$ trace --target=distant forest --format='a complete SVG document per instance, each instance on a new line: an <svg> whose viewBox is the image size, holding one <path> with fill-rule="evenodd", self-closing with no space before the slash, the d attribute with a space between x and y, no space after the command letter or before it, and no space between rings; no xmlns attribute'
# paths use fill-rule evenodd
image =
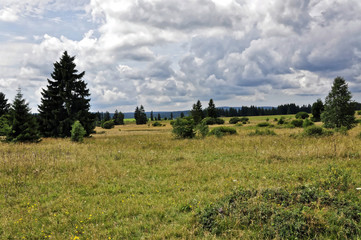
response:
<svg viewBox="0 0 361 240"><path fill-rule="evenodd" d="M220 117L250 116L278 115L295 114L299 112L304 112L311 113L311 105L304 105L300 106L293 103L289 103L291 104L286 104L275 107L259 107L253 106L231 107L217 107L217 115ZM163 119L171 119L171 117L176 118L183 116L189 116L190 110L184 110L186 111L153 112L155 117L159 116ZM134 112L124 112L124 118L128 119L134 117ZM355 102L355 110L361 110L361 103ZM98 115L101 120L105 113L99 113L98 111ZM146 112L147 117L150 118L151 112ZM111 118L113 115L113 113L110 113ZM206 109L203 110L206 111Z"/></svg>

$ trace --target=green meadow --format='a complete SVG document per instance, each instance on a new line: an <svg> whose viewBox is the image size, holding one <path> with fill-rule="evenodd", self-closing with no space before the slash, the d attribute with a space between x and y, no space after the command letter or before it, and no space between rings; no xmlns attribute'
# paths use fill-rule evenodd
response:
<svg viewBox="0 0 361 240"><path fill-rule="evenodd" d="M0 143L0 239L216 239L233 239L288 238L284 233L292 230L277 231L270 222L251 218L246 224L243 216L236 214L243 202L231 205L229 199L238 199L235 194L241 189L258 192L245 200L251 206L263 205L273 209L283 206L282 211L290 210L294 206L308 206L301 214L314 229L305 228L315 238L360 239L361 192L355 189L361 186L361 152L360 125L350 130L347 135L341 133L320 137L302 137L303 128L278 128L274 119L281 116L250 117L250 123L242 126L234 126L238 134L220 137L211 136L192 139L176 139L172 134L172 128L169 121L161 122L166 126L135 125L133 121L126 121L126 125L107 130L98 128L91 138L86 138L83 143L75 143L67 139L44 138L39 144L14 144ZM324 205L321 196L301 205L298 195L305 186L315 190L324 189L323 197L327 195L335 204ZM256 200L266 191L282 191L296 198L285 197L281 202L271 206L265 201ZM271 128L275 135L249 135L260 122L267 120L276 126ZM269 222L272 231L269 236L259 232ZM334 214L337 206L356 206ZM347 218L351 213L356 216L351 220Z"/></svg>

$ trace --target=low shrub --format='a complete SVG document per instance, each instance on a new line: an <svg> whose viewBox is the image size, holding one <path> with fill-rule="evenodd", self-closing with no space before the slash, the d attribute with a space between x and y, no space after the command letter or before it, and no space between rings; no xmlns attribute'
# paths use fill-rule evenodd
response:
<svg viewBox="0 0 361 240"><path fill-rule="evenodd" d="M82 142L84 137L86 134L86 132L84 128L80 122L76 120L72 126L71 133L71 141L78 142Z"/></svg>
<svg viewBox="0 0 361 240"><path fill-rule="evenodd" d="M299 112L295 115L296 119L304 119L309 118L309 114L305 112Z"/></svg>
<svg viewBox="0 0 361 240"><path fill-rule="evenodd" d="M236 124L242 120L238 117L232 117L229 121L230 124Z"/></svg>
<svg viewBox="0 0 361 240"><path fill-rule="evenodd" d="M163 126L160 122L156 121L157 122L152 123L153 128L154 127L158 127Z"/></svg>
<svg viewBox="0 0 361 240"><path fill-rule="evenodd" d="M114 128L114 124L115 126L114 121L115 120L108 120L110 121L106 121L102 123L101 127L105 129L109 129Z"/></svg>
<svg viewBox="0 0 361 240"><path fill-rule="evenodd" d="M319 126L311 126L304 129L303 135L308 136L328 136L333 134L333 132L328 130L326 130Z"/></svg>
<svg viewBox="0 0 361 240"><path fill-rule="evenodd" d="M280 118L277 123L279 125L285 124L286 122L285 117L280 117Z"/></svg>
<svg viewBox="0 0 361 240"><path fill-rule="evenodd" d="M197 135L204 138L205 137L207 136L209 132L209 128L207 124L203 123L198 124L195 128L196 134Z"/></svg>
<svg viewBox="0 0 361 240"><path fill-rule="evenodd" d="M235 238L237 233L242 232L249 235L244 238L257 239L358 239L361 233L361 219L360 215L361 207L361 202L356 200L359 194L354 188L350 176L347 172L331 166L326 177L312 184L302 185L290 190L282 188L268 188L261 190L239 188L229 195L199 210L196 215L196 219L200 226L202 231L211 233L224 238Z"/></svg>
<svg viewBox="0 0 361 240"><path fill-rule="evenodd" d="M201 121L207 125L222 124L224 124L225 121L224 120L220 118L215 118L207 117L205 118Z"/></svg>
<svg viewBox="0 0 361 240"><path fill-rule="evenodd" d="M209 134L212 135L214 135L218 137L221 137L225 135L232 135L237 133L236 129L229 127L225 127L221 126L223 127L217 127L212 129Z"/></svg>
<svg viewBox="0 0 361 240"><path fill-rule="evenodd" d="M193 118L191 117L186 117L182 118L178 118L175 120L171 122L171 124L173 128L172 133L178 138L192 138L195 136L195 132L194 127L195 129L195 124Z"/></svg>
<svg viewBox="0 0 361 240"><path fill-rule="evenodd" d="M260 122L262 123L258 123L257 126L258 127L273 127L273 125L268 122Z"/></svg>
<svg viewBox="0 0 361 240"><path fill-rule="evenodd" d="M342 135L343 135L347 136L348 134L348 130L346 126L341 126L340 128L336 128L334 129L335 131L336 132Z"/></svg>
<svg viewBox="0 0 361 240"><path fill-rule="evenodd" d="M303 125L303 120L301 119L295 119L291 121L291 125L292 125L296 127L302 127Z"/></svg>
<svg viewBox="0 0 361 240"><path fill-rule="evenodd" d="M302 127L305 128L311 126L315 125L314 124L311 120L307 119L306 118L303 122Z"/></svg>
<svg viewBox="0 0 361 240"><path fill-rule="evenodd" d="M256 129L255 131L248 134L250 136L262 136L271 135L275 135L277 134L273 131L269 129L261 130Z"/></svg>
<svg viewBox="0 0 361 240"><path fill-rule="evenodd" d="M357 110L357 115L361 115L361 110L359 110L358 112Z"/></svg>

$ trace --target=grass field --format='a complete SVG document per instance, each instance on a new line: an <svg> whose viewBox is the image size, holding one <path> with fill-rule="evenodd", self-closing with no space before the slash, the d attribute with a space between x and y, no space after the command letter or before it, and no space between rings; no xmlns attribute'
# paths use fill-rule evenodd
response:
<svg viewBox="0 0 361 240"><path fill-rule="evenodd" d="M236 127L238 134L219 138L213 136L202 139L176 139L172 136L169 121L162 123L167 125L162 127L142 126L128 124L109 130L97 128L92 138L85 139L84 143L74 143L67 139L44 139L40 144L12 144L0 143L0 239L167 239L172 238L195 239L232 238L236 236L250 238L254 235L246 230L239 230L235 233L215 235L200 228L196 215L204 208L230 194L240 187L260 190L270 188L294 189L300 185L311 184L327 175L330 165L349 172L355 187L361 187L361 140L357 137L361 130L360 126L350 130L348 136L336 133L332 136L315 138L309 137L290 137L302 132L302 128L284 129L273 128L276 136L248 136L257 123L264 121L267 117L251 117L249 125ZM361 190L356 200L360 202ZM271 123L275 116L269 116Z"/></svg>

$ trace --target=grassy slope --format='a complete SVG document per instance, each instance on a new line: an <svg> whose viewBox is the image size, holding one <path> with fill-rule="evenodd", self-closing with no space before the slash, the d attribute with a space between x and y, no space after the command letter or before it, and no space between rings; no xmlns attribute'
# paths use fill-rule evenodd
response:
<svg viewBox="0 0 361 240"><path fill-rule="evenodd" d="M229 193L238 186L260 189L271 187L293 188L298 185L308 183L323 176L330 163L351 170L353 180L361 187L360 166L361 141L355 136L361 131L359 126L351 130L349 136L338 135L321 138L290 138L290 133L298 133L302 129L274 129L278 136L257 136L251 137L247 135L251 130L245 126L237 128L239 135L220 138L210 137L204 139L176 140L171 134L171 128L168 121L166 127L137 126L130 124L106 131L102 134L96 134L82 144L72 143L67 139L45 139L39 144L0 144L0 237L6 239L47 239L74 239L77 235L80 239L189 238L207 237L195 235L196 227L193 223L194 213L201 208ZM265 119L251 118L251 123L255 124Z"/></svg>

